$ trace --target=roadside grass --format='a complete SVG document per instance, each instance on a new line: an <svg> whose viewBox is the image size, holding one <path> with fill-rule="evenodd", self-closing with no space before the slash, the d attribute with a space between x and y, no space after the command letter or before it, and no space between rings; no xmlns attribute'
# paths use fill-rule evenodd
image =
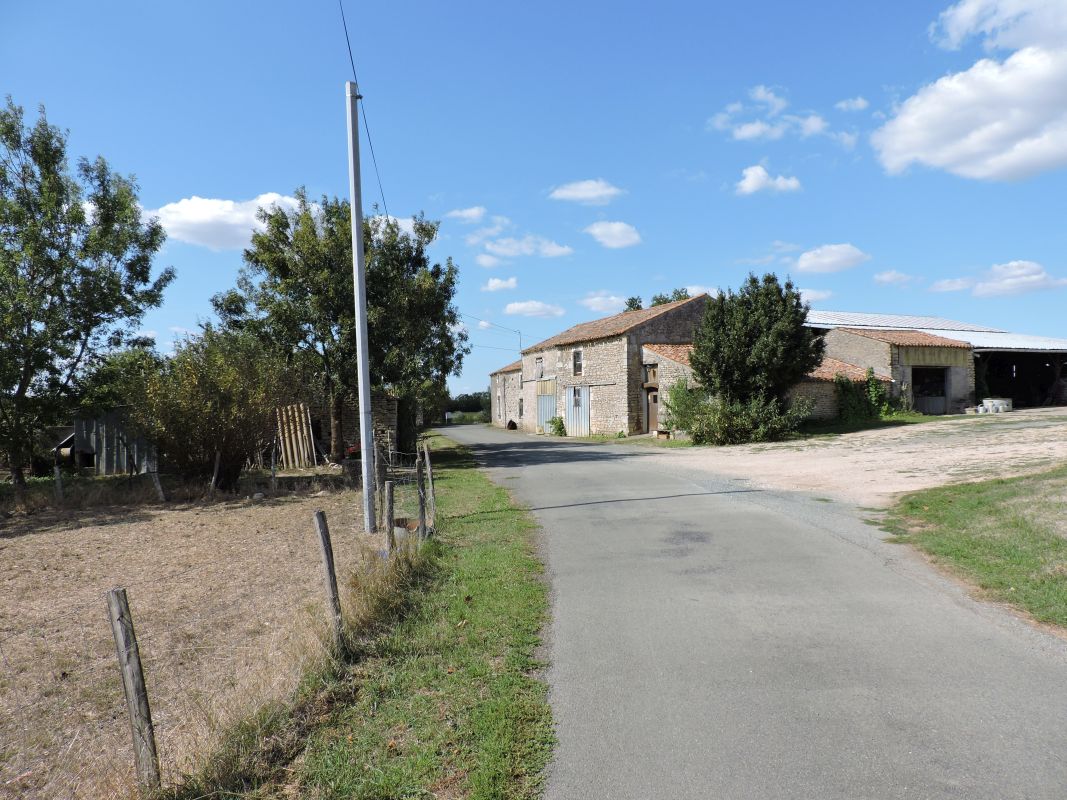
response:
<svg viewBox="0 0 1067 800"><path fill-rule="evenodd" d="M601 444L631 445L636 446L670 448L677 448L694 447L693 443L688 440L662 439L656 437L644 435L621 437L614 435L593 435L585 437L565 437L560 441L573 442L581 442Z"/></svg>
<svg viewBox="0 0 1067 800"><path fill-rule="evenodd" d="M800 438L841 434L918 424L947 419L943 416L927 415L916 412L894 412L875 420L868 420L849 422L838 420L812 421L802 424L798 432Z"/></svg>
<svg viewBox="0 0 1067 800"><path fill-rule="evenodd" d="M933 488L905 496L887 515L884 528L895 535L895 541L911 543L932 557L934 561L977 586L988 599L1011 604L1041 622L1067 627L1067 520L1062 511L1067 494L1067 465L1043 473Z"/></svg>
<svg viewBox="0 0 1067 800"><path fill-rule="evenodd" d="M357 603L341 658L308 676L296 702L287 708L270 708L238 728L202 776L167 797L299 797L372 799L429 797L522 799L537 797L554 740L537 650L549 603L533 536L537 525L477 468L469 452L440 436L432 437L439 534L401 567L399 580L390 568L354 576L349 588Z"/></svg>

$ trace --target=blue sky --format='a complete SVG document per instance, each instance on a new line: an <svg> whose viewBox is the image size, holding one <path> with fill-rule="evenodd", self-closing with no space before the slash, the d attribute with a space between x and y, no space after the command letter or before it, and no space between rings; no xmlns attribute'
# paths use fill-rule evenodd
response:
<svg viewBox="0 0 1067 800"><path fill-rule="evenodd" d="M939 315L1036 334L1067 336L1062 309L1067 293L1067 4L1062 0L976 0L893 3L698 2L358 3L346 0L353 45L389 212L402 219L420 211L443 222L434 257L452 256L462 272L458 300L475 346L453 390L484 389L488 372L514 359L518 335L478 320L522 331L524 344L616 309L622 298L687 287L734 287L751 270L789 274L822 309ZM144 207L159 214L170 234L158 266L173 265L179 274L163 306L145 318L162 347L210 315L210 295L233 285L257 200L285 199L301 184L312 194L347 194L344 84L350 73L336 2L43 2L8 4L0 56L0 89L29 110L44 102L51 121L69 130L73 155L104 155L117 170L137 175ZM365 205L380 199L364 142Z"/></svg>

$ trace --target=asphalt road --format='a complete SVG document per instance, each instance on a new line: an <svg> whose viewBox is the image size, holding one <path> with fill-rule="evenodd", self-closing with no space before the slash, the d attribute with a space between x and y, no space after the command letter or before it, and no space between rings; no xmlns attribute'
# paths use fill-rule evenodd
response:
<svg viewBox="0 0 1067 800"><path fill-rule="evenodd" d="M647 465L647 451L636 447L582 444L464 425L442 432L471 447L494 479L531 507L544 528L543 547L553 593L553 617L548 638L550 699L560 740L545 789L548 800L655 798L820 798L1067 798L1067 645L993 606L973 601L960 587L936 575L908 548L883 542L883 533L861 521L859 511L804 496L754 490L708 473L679 473Z"/></svg>

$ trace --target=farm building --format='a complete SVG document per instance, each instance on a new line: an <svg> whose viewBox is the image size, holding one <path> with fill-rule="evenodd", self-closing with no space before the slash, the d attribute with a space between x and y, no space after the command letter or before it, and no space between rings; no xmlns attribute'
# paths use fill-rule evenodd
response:
<svg viewBox="0 0 1067 800"><path fill-rule="evenodd" d="M870 368L894 397L904 397L916 410L932 414L958 413L989 396L1011 399L1015 407L1067 403L1067 382L1061 372L1067 357L1067 340L1011 334L1006 331L931 317L811 311L807 324L825 333L825 361L794 388L790 396L813 400L812 418L831 419L839 413L833 384L836 374L861 382ZM704 296L619 314L577 325L524 350L521 359L490 374L493 425L543 433L550 418L560 416L569 435L625 433L629 435L658 431L662 421L660 394L681 378L693 380L689 360L693 336L708 298Z"/></svg>
<svg viewBox="0 0 1067 800"><path fill-rule="evenodd" d="M928 413L957 413L987 397L1008 398L1017 407L1067 404L1067 389L1062 372L1067 355L1067 340L1026 335L934 317L838 312L810 311L808 325L826 332L827 355L891 376L893 396L905 395L916 409Z"/></svg>

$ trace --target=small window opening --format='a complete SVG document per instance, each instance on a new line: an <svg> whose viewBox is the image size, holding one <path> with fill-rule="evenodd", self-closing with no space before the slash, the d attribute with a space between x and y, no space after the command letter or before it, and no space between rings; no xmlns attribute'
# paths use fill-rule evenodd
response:
<svg viewBox="0 0 1067 800"><path fill-rule="evenodd" d="M583 373L583 354L582 350L575 350L573 353L573 374L580 377Z"/></svg>

